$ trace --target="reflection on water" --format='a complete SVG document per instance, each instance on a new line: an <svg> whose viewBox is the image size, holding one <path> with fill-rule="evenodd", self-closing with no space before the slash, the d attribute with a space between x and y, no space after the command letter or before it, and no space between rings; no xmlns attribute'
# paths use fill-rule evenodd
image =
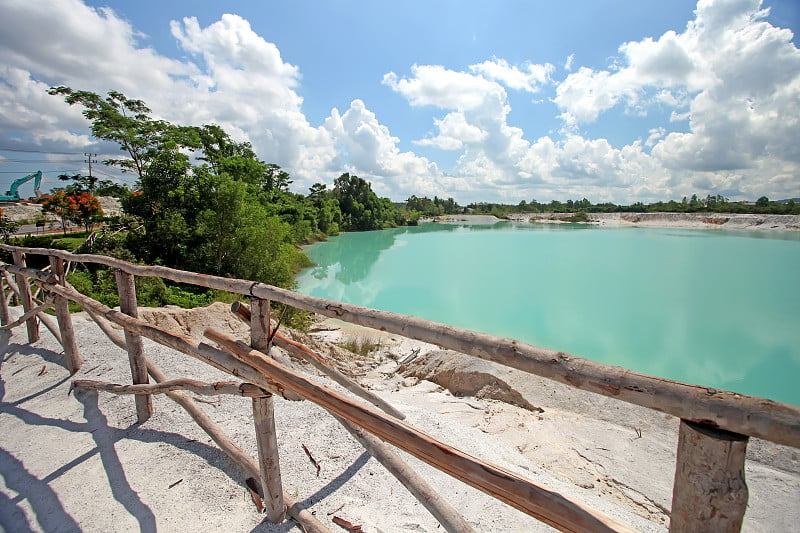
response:
<svg viewBox="0 0 800 533"><path fill-rule="evenodd" d="M383 251L388 249L394 244L396 235L403 232L403 228L398 230L372 231L359 233L357 239L351 238L351 234L344 234L332 238L326 243L317 244L307 249L307 253L316 266L311 269L310 275L319 280L327 279L332 268L335 272L335 279L343 283L352 283L363 279L368 273ZM346 269L339 268L343 263L348 264Z"/></svg>
<svg viewBox="0 0 800 533"><path fill-rule="evenodd" d="M303 274L305 276L309 275L318 280L328 279L332 270L336 279L343 283L353 283L364 279L383 252L394 245L397 237L406 233L417 234L433 232L447 232L468 230L491 229L488 225L481 226L473 225L441 224L428 223L417 226L396 228L385 230L342 234L320 243L307 247L306 252L316 266Z"/></svg>
<svg viewBox="0 0 800 533"><path fill-rule="evenodd" d="M308 294L421 317L461 327L512 338L653 375L745 393L800 405L800 360L800 315L794 294L800 280L800 236L796 232L770 233L716 231L602 227L513 223L490 225L426 224L418 227L343 235L309 248L310 258L319 265L298 277L299 290Z"/></svg>

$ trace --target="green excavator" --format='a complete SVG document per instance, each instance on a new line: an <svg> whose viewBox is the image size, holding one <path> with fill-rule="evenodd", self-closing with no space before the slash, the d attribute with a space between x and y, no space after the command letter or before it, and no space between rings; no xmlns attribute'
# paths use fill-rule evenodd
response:
<svg viewBox="0 0 800 533"><path fill-rule="evenodd" d="M32 179L34 179L34 191L37 198L41 196L39 188L42 178L42 171L38 171L29 175L19 178L12 183L10 188L5 195L0 195L0 202L19 202L21 199L18 193L18 188L23 184Z"/></svg>

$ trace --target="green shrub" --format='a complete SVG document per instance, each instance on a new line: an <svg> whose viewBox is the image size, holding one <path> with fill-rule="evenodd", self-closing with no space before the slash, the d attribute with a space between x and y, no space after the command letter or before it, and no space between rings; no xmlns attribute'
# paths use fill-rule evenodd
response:
<svg viewBox="0 0 800 533"><path fill-rule="evenodd" d="M274 303L273 306L277 309L281 310L285 306L287 309L282 320L282 324L284 324L288 327L306 332L309 330L312 324L312 315L308 312L278 303ZM278 311L279 314L282 311Z"/></svg>
<svg viewBox="0 0 800 533"><path fill-rule="evenodd" d="M162 307L166 305L175 305L185 308L199 307L209 305L218 299L222 299L227 293L198 287L173 284L169 284L160 278L152 277L137 276L135 280L137 296L137 305L144 307ZM96 300L109 307L119 306L119 298L117 290L115 274L111 270L104 268L92 270L83 268L70 274L67 279L79 292ZM75 304L71 309L76 310L80 308Z"/></svg>
<svg viewBox="0 0 800 533"><path fill-rule="evenodd" d="M563 219L564 221L578 223L583 223L590 222L589 218L586 211L578 211L571 216Z"/></svg>
<svg viewBox="0 0 800 533"><path fill-rule="evenodd" d="M169 298L170 294L166 284L163 279L154 277L145 277L137 276L135 279L137 298L137 305L145 307L161 307L171 303Z"/></svg>
<svg viewBox="0 0 800 533"><path fill-rule="evenodd" d="M224 297L227 293L193 286L175 285L166 285L167 302L165 305L175 305L184 308L204 307Z"/></svg>
<svg viewBox="0 0 800 533"><path fill-rule="evenodd" d="M113 272L108 269L102 269L93 270L83 269L77 270L67 276L67 281L75 287L79 292L100 302L109 307L115 307L119 305L119 298L116 287L116 282Z"/></svg>

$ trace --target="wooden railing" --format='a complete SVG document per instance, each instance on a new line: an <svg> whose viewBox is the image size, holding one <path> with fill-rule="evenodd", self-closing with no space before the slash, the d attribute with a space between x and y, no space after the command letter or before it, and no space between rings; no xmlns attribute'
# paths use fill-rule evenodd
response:
<svg viewBox="0 0 800 533"><path fill-rule="evenodd" d="M5 328L26 324L30 343L38 339L38 318L63 343L67 367L74 373L82 365L66 301L76 301L117 345L129 351L133 385L123 386L76 380L74 386L101 389L120 394L136 394L137 415L141 422L152 414L151 394L165 393L182 405L223 450L261 483L269 520L279 522L287 511L309 531L326 531L325 527L282 490L275 437L272 394L292 400L307 399L329 410L358 441L414 494L448 531L472 531L466 521L388 447L383 440L476 488L562 531L630 531L628 527L601 513L544 488L512 472L472 456L406 424L400 412L338 372L312 350L283 337L270 327L270 301L434 344L600 394L676 416L681 419L669 531L739 531L749 497L744 478L745 449L750 435L800 449L800 408L760 398L681 383L602 364L504 338L469 331L413 317L312 297L252 281L211 276L156 266L137 265L105 256L73 254L61 250L0 246L13 254L14 264L0 264L5 283L20 300L26 314L11 325L4 286L0 315ZM250 309L235 303L234 310L252 326L249 345L209 328L205 334L216 346L154 327L138 319L134 279L137 274L241 294L251 299ZM256 462L228 438L181 389L204 393L232 393L252 398L259 456ZM193 356L246 382L242 383L205 384L187 379L171 380L143 354L142 336ZM117 312L71 288L65 281L65 263L99 263L115 270L121 305ZM347 397L268 357L273 343L309 363L372 405ZM49 272L26 268L25 254L49 256ZM36 307L30 284L50 293L50 299ZM47 306L56 307L57 327L42 311ZM108 327L108 321L124 327L125 339ZM157 384L149 384L148 374Z"/></svg>

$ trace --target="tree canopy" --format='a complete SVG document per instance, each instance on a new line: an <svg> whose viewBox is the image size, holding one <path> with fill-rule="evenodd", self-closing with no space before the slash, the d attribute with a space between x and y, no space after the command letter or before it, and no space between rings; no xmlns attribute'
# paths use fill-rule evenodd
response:
<svg viewBox="0 0 800 533"><path fill-rule="evenodd" d="M381 229L396 226L394 205L386 198L381 199L373 192L370 183L356 176L352 176L348 173L344 173L334 181L334 186L331 196L338 201L342 216L342 228L347 231L361 231Z"/></svg>
<svg viewBox="0 0 800 533"><path fill-rule="evenodd" d="M42 203L42 208L44 212L49 212L53 213L60 218L65 233L66 235L66 222L69 221L79 225L83 225L88 232L91 225L102 217L103 213L102 208L98 199L87 192L68 193L64 191L57 191L53 194L44 196Z"/></svg>
<svg viewBox="0 0 800 533"><path fill-rule="evenodd" d="M138 258L147 262L219 275L256 280L280 286L291 286L295 272L307 261L296 245L345 230L380 229L404 222L388 199L377 197L366 180L346 174L336 179L332 191L324 184L314 184L308 196L290 192L291 176L277 165L259 160L249 142L236 142L219 125L183 126L152 118L150 109L143 103L113 90L104 97L89 91L77 91L64 86L51 88L49 94L61 96L71 105L81 105L95 137L117 144L127 157L104 160L106 164L136 173L138 180L131 194L123 196L123 210L138 221L137 229L128 233L127 247ZM66 193L82 193L106 184L78 175L61 178L73 182Z"/></svg>

